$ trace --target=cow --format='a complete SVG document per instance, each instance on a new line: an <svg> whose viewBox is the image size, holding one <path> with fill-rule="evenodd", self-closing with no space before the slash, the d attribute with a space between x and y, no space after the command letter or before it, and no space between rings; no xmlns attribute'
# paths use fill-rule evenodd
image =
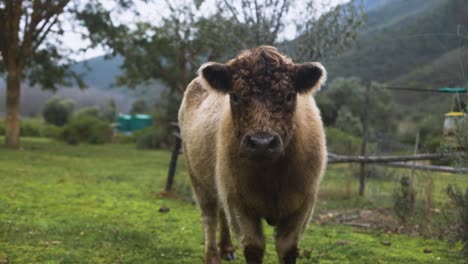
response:
<svg viewBox="0 0 468 264"><path fill-rule="evenodd" d="M235 256L230 230L236 235L247 263L262 263L265 249L265 240L262 228L262 219L275 228L275 242L279 263L284 264L296 263L298 244L312 214L320 181L326 165L326 141L320 113L312 96L326 81L326 69L318 62L296 63L272 46L261 46L250 50L243 51L226 63L209 62L200 67L197 77L187 86L178 115L183 145L183 151L194 195L201 210L205 241L204 263L221 263L222 258L230 260ZM216 232L218 223L220 232L219 252L216 241Z"/></svg>

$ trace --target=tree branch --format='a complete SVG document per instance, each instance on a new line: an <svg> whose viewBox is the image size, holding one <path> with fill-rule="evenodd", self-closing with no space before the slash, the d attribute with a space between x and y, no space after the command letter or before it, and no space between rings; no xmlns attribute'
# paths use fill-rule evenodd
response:
<svg viewBox="0 0 468 264"><path fill-rule="evenodd" d="M21 45L18 60L18 65L24 65L26 61L32 53L36 51L36 50L45 39L45 38L50 31L53 25L57 23L59 15L63 12L64 7L71 1L69 0L61 0L55 5L49 2L50 5L46 6L43 6L40 0L35 0L33 4L33 11L30 24L28 30L24 32L23 42Z"/></svg>

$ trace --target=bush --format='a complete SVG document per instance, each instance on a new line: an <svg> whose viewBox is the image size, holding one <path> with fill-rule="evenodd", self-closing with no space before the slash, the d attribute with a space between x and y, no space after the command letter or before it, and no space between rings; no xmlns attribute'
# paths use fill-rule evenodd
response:
<svg viewBox="0 0 468 264"><path fill-rule="evenodd" d="M4 135L5 133L5 129L4 120L0 120L0 135Z"/></svg>
<svg viewBox="0 0 468 264"><path fill-rule="evenodd" d="M62 126L66 124L70 119L74 109L74 102L69 100L61 100L60 98L54 97L46 103L42 112L43 117L46 122L53 125Z"/></svg>
<svg viewBox="0 0 468 264"><path fill-rule="evenodd" d="M101 144L110 142L112 138L112 130L109 125L109 124L95 117L88 115L81 115L81 116L73 118L64 128L61 134L61 139L72 145L84 142L84 143L95 144Z"/></svg>
<svg viewBox="0 0 468 264"><path fill-rule="evenodd" d="M400 188L395 190L393 194L394 210L397 217L405 224L409 218L413 215L415 210L416 196L416 192L413 187L413 184L411 180L408 176L403 176L400 181Z"/></svg>
<svg viewBox="0 0 468 264"><path fill-rule="evenodd" d="M456 186L449 185L446 190L447 194L449 197L453 206L455 206L457 213L456 217L451 219L453 222L449 224L449 231L448 235L449 243L452 246L458 242L462 243L462 248L460 254L468 257L468 188L466 188L465 193Z"/></svg>
<svg viewBox="0 0 468 264"><path fill-rule="evenodd" d="M355 136L361 136L362 134L362 127L361 122L358 117L356 117L353 115L348 107L343 107L338 111L338 116L336 120L335 126L342 131Z"/></svg>
<svg viewBox="0 0 468 264"><path fill-rule="evenodd" d="M117 135L116 133L115 139L116 143L127 144L136 143L136 138L134 134L128 135L123 134L119 133Z"/></svg>
<svg viewBox="0 0 468 264"><path fill-rule="evenodd" d="M131 115L140 114L146 114L150 112L150 109L147 104L145 100L141 99L134 101L132 104L130 112Z"/></svg>
<svg viewBox="0 0 468 264"><path fill-rule="evenodd" d="M327 128L326 131L327 142L327 146L330 152L346 155L352 155L360 152L362 140L359 138L346 133L336 128Z"/></svg>
<svg viewBox="0 0 468 264"><path fill-rule="evenodd" d="M44 125L44 124L41 120L37 119L26 119L21 121L20 128L20 135L24 137L40 137L41 135L41 131Z"/></svg>
<svg viewBox="0 0 468 264"><path fill-rule="evenodd" d="M46 124L45 123L41 129L41 137L51 138L56 139L60 139L61 133L62 135L63 128L57 126Z"/></svg>
<svg viewBox="0 0 468 264"><path fill-rule="evenodd" d="M171 145L171 141L168 135L169 135L165 128L160 126L161 127L150 127L134 133L134 137L136 138L137 148L146 149L154 149L167 148Z"/></svg>
<svg viewBox="0 0 468 264"><path fill-rule="evenodd" d="M99 107L95 106L88 106L90 107L85 107L80 109L75 113L74 118L78 118L79 119L86 116L95 117L93 118L99 119L100 115L100 111Z"/></svg>

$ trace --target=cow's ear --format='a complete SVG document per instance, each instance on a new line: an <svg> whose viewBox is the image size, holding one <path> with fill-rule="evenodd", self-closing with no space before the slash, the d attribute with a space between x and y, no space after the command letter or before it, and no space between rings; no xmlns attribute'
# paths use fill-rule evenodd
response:
<svg viewBox="0 0 468 264"><path fill-rule="evenodd" d="M321 63L315 62L309 62L301 64L295 64L295 76L294 80L296 89L298 93L304 93L315 92L319 90L321 86L325 83L327 74L325 69Z"/></svg>
<svg viewBox="0 0 468 264"><path fill-rule="evenodd" d="M218 91L227 93L232 90L232 76L229 70L226 65L219 63L210 62L205 64L200 67L199 72L200 77L204 79L211 87Z"/></svg>

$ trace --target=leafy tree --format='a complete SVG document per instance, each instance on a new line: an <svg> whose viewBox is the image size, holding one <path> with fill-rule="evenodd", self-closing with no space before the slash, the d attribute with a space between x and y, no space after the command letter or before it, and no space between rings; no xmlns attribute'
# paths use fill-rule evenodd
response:
<svg viewBox="0 0 468 264"><path fill-rule="evenodd" d="M80 109L75 113L74 118L80 118L88 116L98 119L100 118L100 108L97 106L87 106L89 107L84 107Z"/></svg>
<svg viewBox="0 0 468 264"><path fill-rule="evenodd" d="M130 114L134 115L135 114L142 114L147 113L149 112L149 108L147 105L146 101L142 99L140 99L135 101L134 101L131 107Z"/></svg>
<svg viewBox="0 0 468 264"><path fill-rule="evenodd" d="M300 1L283 0L269 1L248 0L236 1L219 0L217 5L220 12L236 25L227 39L238 43L238 48L250 48L260 45L282 45L294 59L304 61L316 59L342 51L346 47L356 38L357 30L363 23L364 17L358 1L352 1L352 3L333 6L328 2L314 0ZM281 38L287 28L291 31L291 27L295 29L296 35L293 41L285 41ZM289 18L294 14L295 19ZM329 11L323 13L324 9Z"/></svg>
<svg viewBox="0 0 468 264"><path fill-rule="evenodd" d="M261 44L276 45L286 52L302 60L315 59L328 53L333 55L337 50L349 44L362 22L363 15L359 8L353 4L332 7L326 14L319 16L318 1L310 0L306 2L281 0L275 1L255 1L251 0L235 1L215 0L217 9L206 12L205 1L179 1L175 3L164 1L169 12L158 23L140 22L133 27L122 25L116 25L105 8L85 9L78 15L82 18L91 17L100 18L96 20L82 19L93 24L85 24L91 31L91 41L96 44L104 44L112 50L114 55L119 54L125 58L122 67L124 74L118 78L117 85L126 85L132 87L150 83L156 79L162 80L169 88L171 103L177 106L188 83L196 76L197 69L206 61L223 61L243 49L252 48ZM297 40L290 42L284 42L281 36L285 34L285 28L292 23L295 24ZM302 9L301 16L291 22L293 8ZM172 108L176 109L166 113L170 116L176 116L177 107ZM320 41L315 37L320 36Z"/></svg>
<svg viewBox="0 0 468 264"><path fill-rule="evenodd" d="M64 51L60 40L64 32L63 25L64 20L76 25L78 20L72 18L95 20L92 16L84 18L76 15L82 12L82 4L77 0L33 0L29 1L15 0L5 0L0 2L0 73L6 73L6 106L5 129L5 146L17 149L20 145L20 114L19 110L21 90L21 81L27 79L32 85L37 84L46 89L55 89L60 85L69 85L76 83L81 87L85 87L79 76L70 70L71 60L68 55L71 51ZM117 5L124 10L132 7L133 0L120 0ZM99 1L91 0L85 5L84 9L94 9L100 5ZM82 37L87 37L89 33L85 31ZM93 26L91 22L84 25Z"/></svg>
<svg viewBox="0 0 468 264"><path fill-rule="evenodd" d="M361 127L362 127L360 118L362 115L366 88L359 78L350 77L352 78L337 78L322 92L318 96L317 100L319 105L326 103L329 111L338 113L336 118L328 117L336 122L331 125L337 125L338 119L340 119L340 115L347 115L348 111L350 116L357 118ZM388 133L396 130L396 113L392 96L388 91L378 84L372 82L370 91L369 122L372 134L376 135L380 131ZM351 130L356 132L355 128ZM348 118L341 117L348 120ZM342 110L344 108L347 110Z"/></svg>
<svg viewBox="0 0 468 264"><path fill-rule="evenodd" d="M341 107L338 113L338 117L336 121L336 125L335 126L341 130L352 135L358 136L362 135L362 125L360 119L352 114L348 107L344 106L345 107Z"/></svg>
<svg viewBox="0 0 468 264"><path fill-rule="evenodd" d="M58 97L54 97L48 101L45 105L42 113L44 120L48 123L58 126L62 126L66 124L70 119L74 109L75 105L73 101L69 100L62 100Z"/></svg>
<svg viewBox="0 0 468 264"><path fill-rule="evenodd" d="M104 119L110 122L114 122L115 119L117 115L117 109L115 101L111 98L112 99L109 99L106 109L104 113Z"/></svg>

